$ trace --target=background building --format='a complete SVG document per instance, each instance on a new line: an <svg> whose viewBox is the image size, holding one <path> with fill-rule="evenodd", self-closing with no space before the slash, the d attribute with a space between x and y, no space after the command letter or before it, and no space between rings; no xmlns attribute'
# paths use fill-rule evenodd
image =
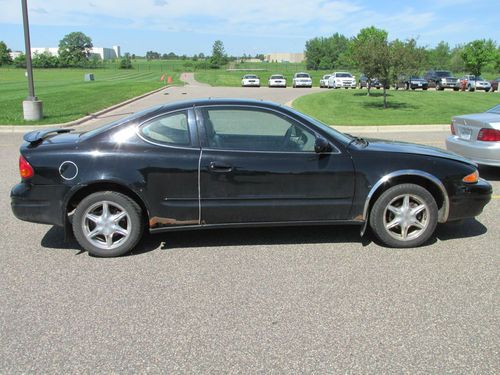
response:
<svg viewBox="0 0 500 375"><path fill-rule="evenodd" d="M272 53L265 56L265 60L268 62L282 62L299 63L304 61L305 59L304 53L290 53L286 52L284 53Z"/></svg>
<svg viewBox="0 0 500 375"><path fill-rule="evenodd" d="M121 56L120 46L113 46L112 48L100 47L93 47L90 51L91 55L95 55L99 56L103 60L108 60L118 58L122 57ZM31 49L32 57L35 53L40 54L44 53L48 53L54 56L58 56L58 47L35 47Z"/></svg>

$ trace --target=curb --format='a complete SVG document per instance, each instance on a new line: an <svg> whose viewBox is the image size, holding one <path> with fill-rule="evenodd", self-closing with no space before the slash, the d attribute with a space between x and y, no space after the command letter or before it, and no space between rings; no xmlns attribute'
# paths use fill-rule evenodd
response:
<svg viewBox="0 0 500 375"><path fill-rule="evenodd" d="M0 125L0 133L23 133L35 130L55 128L64 128L73 126L80 125L97 117L131 103L139 100L156 93L169 88L173 85L168 85L163 87L162 87L140 95L136 97L129 99L101 110L85 116L79 119L64 123L57 124L25 125Z"/></svg>

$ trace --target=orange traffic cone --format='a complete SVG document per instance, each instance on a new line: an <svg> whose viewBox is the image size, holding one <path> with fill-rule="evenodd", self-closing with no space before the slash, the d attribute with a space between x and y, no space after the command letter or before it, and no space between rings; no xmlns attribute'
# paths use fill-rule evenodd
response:
<svg viewBox="0 0 500 375"><path fill-rule="evenodd" d="M168 76L167 81L168 84L172 84L173 82L173 80L171 76Z"/></svg>

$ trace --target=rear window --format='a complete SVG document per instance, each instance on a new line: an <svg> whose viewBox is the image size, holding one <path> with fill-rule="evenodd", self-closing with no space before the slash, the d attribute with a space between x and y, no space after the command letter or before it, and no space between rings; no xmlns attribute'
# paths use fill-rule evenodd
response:
<svg viewBox="0 0 500 375"><path fill-rule="evenodd" d="M500 105L498 105L494 107L486 111L486 112L491 113L500 114Z"/></svg>
<svg viewBox="0 0 500 375"><path fill-rule="evenodd" d="M154 142L177 146L188 146L190 143L190 139L188 125L187 112L182 111L155 118L144 124L140 128L140 134L145 138Z"/></svg>
<svg viewBox="0 0 500 375"><path fill-rule="evenodd" d="M255 79L258 77L255 75L247 75L245 76L244 77L244 78L249 79Z"/></svg>
<svg viewBox="0 0 500 375"><path fill-rule="evenodd" d="M436 71L436 76L441 77L452 77L451 72L447 71Z"/></svg>
<svg viewBox="0 0 500 375"><path fill-rule="evenodd" d="M310 75L306 73L301 73L303 74L297 74L296 77L299 78L310 78Z"/></svg>
<svg viewBox="0 0 500 375"><path fill-rule="evenodd" d="M281 79L285 78L281 75L275 75L271 76L271 79Z"/></svg>

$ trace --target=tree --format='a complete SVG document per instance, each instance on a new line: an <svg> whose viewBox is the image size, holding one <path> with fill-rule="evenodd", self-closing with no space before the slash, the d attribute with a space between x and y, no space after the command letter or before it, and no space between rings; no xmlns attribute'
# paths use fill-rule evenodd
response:
<svg viewBox="0 0 500 375"><path fill-rule="evenodd" d="M441 41L434 49L430 49L428 52L429 67L435 69L449 69L451 60L451 50L447 42Z"/></svg>
<svg viewBox="0 0 500 375"><path fill-rule="evenodd" d="M78 66L86 63L90 54L90 52L93 46L91 38L81 32L71 32L62 39L59 44L59 60L62 65L69 66Z"/></svg>
<svg viewBox="0 0 500 375"><path fill-rule="evenodd" d="M133 68L132 63L130 58L130 54L126 53L122 59L121 59L119 67L121 69L131 69Z"/></svg>
<svg viewBox="0 0 500 375"><path fill-rule="evenodd" d="M383 86L384 108L387 108L387 89L391 83L398 79L403 74L410 75L418 72L425 58L425 49L417 46L416 39L410 39L406 41L395 40L389 43L387 31L371 27L362 29L353 42L352 52L360 68L369 79L374 78L378 78Z"/></svg>
<svg viewBox="0 0 500 375"><path fill-rule="evenodd" d="M24 53L22 53L14 59L13 62L16 68L26 68L26 57Z"/></svg>
<svg viewBox="0 0 500 375"><path fill-rule="evenodd" d="M384 75L388 76L385 68L390 60L390 57L388 41L388 35L386 31L376 28L372 26L361 30L355 38L353 39L351 47L351 53L359 68L367 78L369 83L372 78L378 78L384 84L384 101L386 84L382 80L382 76ZM368 97L370 94L370 86L368 83Z"/></svg>
<svg viewBox="0 0 500 375"><path fill-rule="evenodd" d="M11 51L7 46L5 42L1 41L0 42L0 66L4 65L8 65L12 63L12 59L11 54L10 56Z"/></svg>
<svg viewBox="0 0 500 375"><path fill-rule="evenodd" d="M492 39L487 40L484 39L480 40L475 40L467 44L463 47L462 54L462 58L465 64L465 66L470 73L476 76L480 76L482 70L484 66L496 59L497 48L495 43Z"/></svg>
<svg viewBox="0 0 500 375"><path fill-rule="evenodd" d="M310 39L306 42L305 53L307 68L316 70L321 69L333 69L349 62L349 57L348 59L350 40L342 34L336 33L329 37L323 37Z"/></svg>
<svg viewBox="0 0 500 375"><path fill-rule="evenodd" d="M212 51L212 55L210 58L210 64L212 68L217 69L224 65L228 63L228 58L224 48L223 42L219 40L216 40L213 45Z"/></svg>

